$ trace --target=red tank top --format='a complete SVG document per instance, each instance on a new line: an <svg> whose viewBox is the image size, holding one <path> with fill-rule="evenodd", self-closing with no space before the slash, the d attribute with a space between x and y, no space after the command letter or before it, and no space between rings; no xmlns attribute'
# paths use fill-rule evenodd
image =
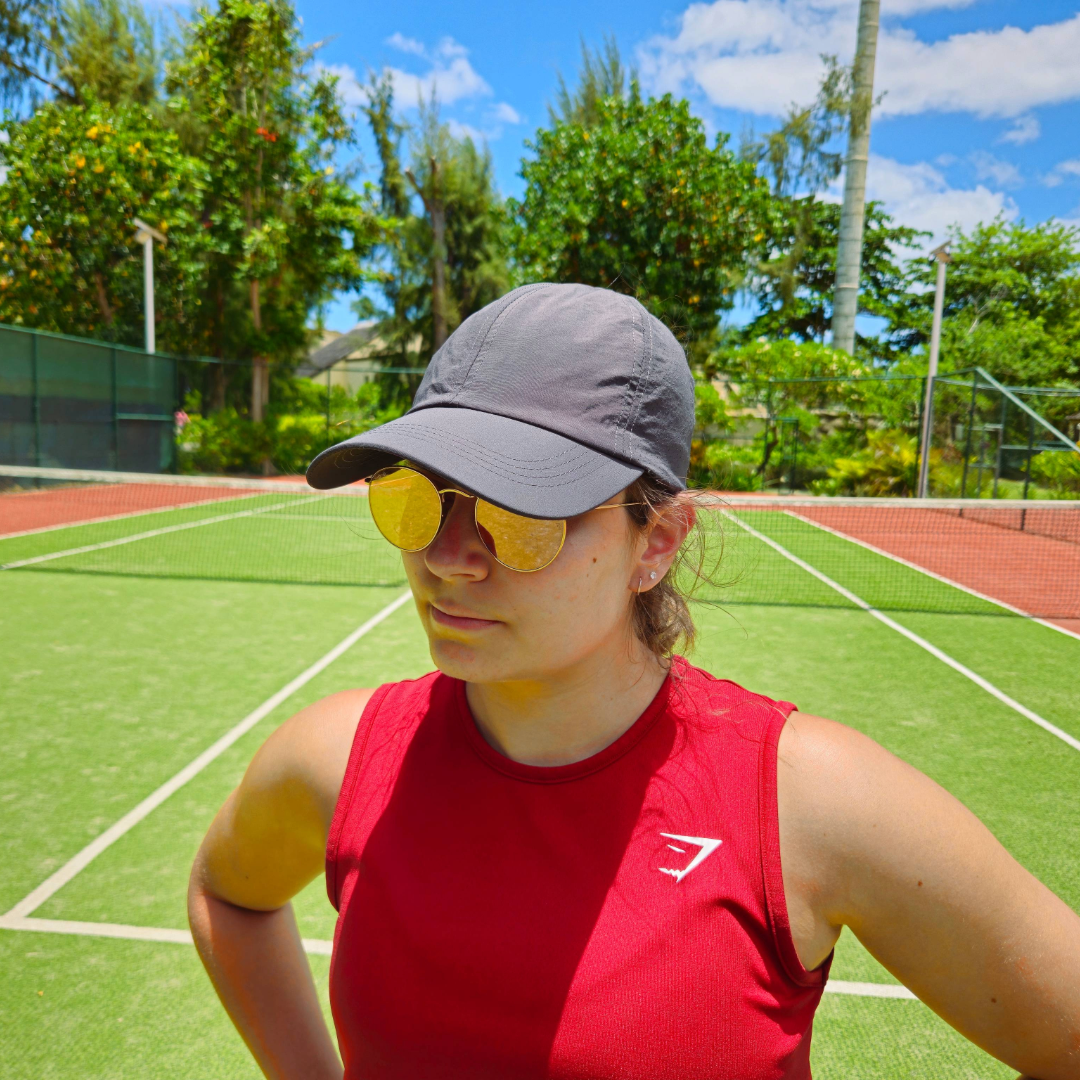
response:
<svg viewBox="0 0 1080 1080"><path fill-rule="evenodd" d="M826 980L827 966L809 973L800 965L789 929L780 865L776 789L776 749L780 730L794 705L765 699L678 660L651 705L618 740L593 757L562 767L515 764L482 738L467 706L464 683L439 674L378 689L359 723L331 828L327 854L327 888L338 915L330 977L331 1001L347 1080L593 1080L807 1080L812 1019Z"/></svg>

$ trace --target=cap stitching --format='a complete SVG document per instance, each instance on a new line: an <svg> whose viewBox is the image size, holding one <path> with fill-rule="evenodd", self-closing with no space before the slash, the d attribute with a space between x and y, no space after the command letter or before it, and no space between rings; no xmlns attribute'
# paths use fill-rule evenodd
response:
<svg viewBox="0 0 1080 1080"><path fill-rule="evenodd" d="M638 307L630 297L624 297L624 304L629 307L635 334L641 342L641 351L635 357L630 379L625 390L625 402L622 416L616 427L615 452L622 453L625 435L634 409L634 404L639 390L637 377L644 350L644 335L639 326L640 313Z"/></svg>
<svg viewBox="0 0 1080 1080"><path fill-rule="evenodd" d="M636 392L633 412L627 423L627 434L633 432L636 427L636 423L644 397L647 393L656 355L653 340L653 323L646 319L643 325L643 368L640 383Z"/></svg>
<svg viewBox="0 0 1080 1080"><path fill-rule="evenodd" d="M497 313L485 332L477 348L473 358L460 384L450 401L455 403L465 389L475 367L481 360L481 355L487 347L495 332L497 325L510 309L527 296L538 289L545 287L546 283L536 283L535 285L522 287L513 298Z"/></svg>

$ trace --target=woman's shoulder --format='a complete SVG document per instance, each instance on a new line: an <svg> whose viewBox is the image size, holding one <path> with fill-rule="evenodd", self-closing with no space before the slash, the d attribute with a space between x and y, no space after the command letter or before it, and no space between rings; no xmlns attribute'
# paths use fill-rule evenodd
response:
<svg viewBox="0 0 1080 1080"><path fill-rule="evenodd" d="M709 716L738 724L744 735L751 732L760 737L772 730L775 737L778 726L797 709L791 701L774 698L747 688L732 680L718 677L703 669L695 666L681 656L675 656L672 662L672 700L675 705L700 717Z"/></svg>

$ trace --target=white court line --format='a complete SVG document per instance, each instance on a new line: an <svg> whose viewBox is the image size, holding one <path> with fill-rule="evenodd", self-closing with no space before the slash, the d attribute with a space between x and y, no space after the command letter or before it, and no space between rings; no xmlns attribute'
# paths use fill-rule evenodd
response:
<svg viewBox="0 0 1080 1080"><path fill-rule="evenodd" d="M923 574L935 580L955 588L984 601L995 605L1066 635L1080 640L1080 634L1042 618L1036 617L1020 608L971 588L894 554L802 515L792 510L783 510L784 514L893 561Z"/></svg>
<svg viewBox="0 0 1080 1080"><path fill-rule="evenodd" d="M825 584L885 625L899 633L968 679L1018 713L1058 738L1080 752L1080 741L1006 694L987 680L923 638L890 618L844 587L770 538L739 519L737 515L725 510L721 512L740 527Z"/></svg>
<svg viewBox="0 0 1080 1080"><path fill-rule="evenodd" d="M45 554L0 565L0 570L9 570L53 560L122 545L145 539L245 517L249 517L270 512L276 509L295 506L295 500L228 514L219 515L193 522L189 522L168 526L102 542ZM315 495L310 501L327 498L329 495Z"/></svg>
<svg viewBox="0 0 1080 1080"><path fill-rule="evenodd" d="M25 917L0 922L0 929L133 940L192 945L192 934L187 930L118 924L32 918ZM837 980L828 980L824 992L837 994L917 1000L915 995L903 985ZM306 954L332 956L332 941L320 939L301 939Z"/></svg>
<svg viewBox="0 0 1080 1080"><path fill-rule="evenodd" d="M27 917L0 922L0 929L34 932L54 933L66 935L99 937L193 945L193 938L189 930L106 923L46 919ZM317 939L301 939L305 953L332 956L332 941Z"/></svg>
<svg viewBox="0 0 1080 1080"><path fill-rule="evenodd" d="M66 529L98 524L140 516L186 509L205 505L255 497L266 492L250 492L237 495L230 495L226 498L212 498L174 505L169 505L67 522L15 532L0 534L0 541Z"/></svg>
<svg viewBox="0 0 1080 1080"><path fill-rule="evenodd" d="M371 630L412 598L408 590L351 633L307 669L263 703L190 763L79 852L0 918L0 929L29 915L71 880L99 855L128 832L175 792L198 774L279 705L314 678Z"/></svg>

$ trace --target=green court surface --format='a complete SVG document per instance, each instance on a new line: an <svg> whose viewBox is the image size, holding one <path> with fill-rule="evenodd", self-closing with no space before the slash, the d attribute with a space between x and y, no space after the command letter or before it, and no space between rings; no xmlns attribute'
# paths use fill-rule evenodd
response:
<svg viewBox="0 0 1080 1080"><path fill-rule="evenodd" d="M62 560L0 572L0 731L6 751L0 768L0 912L9 911L77 853L356 629L401 596L400 571L384 549L370 556L387 586L332 585L335 572L315 570L315 584L286 584L257 559L203 577L181 530L140 564L139 541L100 551L128 552L135 567L125 574L121 562L61 566ZM410 603L378 623L32 911L36 929L0 929L0 1075L7 1080L176 1077L240 1078L260 1075L220 1007L190 943L94 936L93 924L182 932L187 872L202 834L253 753L274 727L302 706L336 690L411 677L431 669L426 644ZM750 536L738 548L745 567L767 563L806 603L697 605L700 641L693 660L715 674L858 728L941 783L983 819L1014 855L1072 906L1080 910L1080 752ZM845 931L831 975L856 993L826 993L815 1024L814 1076L828 1080L1013 1077L1014 1073L963 1040L917 1000L871 994L897 982ZM979 614L987 605L963 601L953 614L893 610L897 621L1072 737L1080 739L1079 640L1023 618ZM783 544L850 589L859 581L896 591L913 571L807 527L807 542L787 526ZM0 564L134 535L143 525L114 523L0 541ZM319 878L294 902L303 937L326 943L335 918ZM324 999L329 957L309 957ZM333 559L347 559L350 531L336 533ZM244 544L235 519L228 521L230 543ZM949 589L920 576L919 588Z"/></svg>

